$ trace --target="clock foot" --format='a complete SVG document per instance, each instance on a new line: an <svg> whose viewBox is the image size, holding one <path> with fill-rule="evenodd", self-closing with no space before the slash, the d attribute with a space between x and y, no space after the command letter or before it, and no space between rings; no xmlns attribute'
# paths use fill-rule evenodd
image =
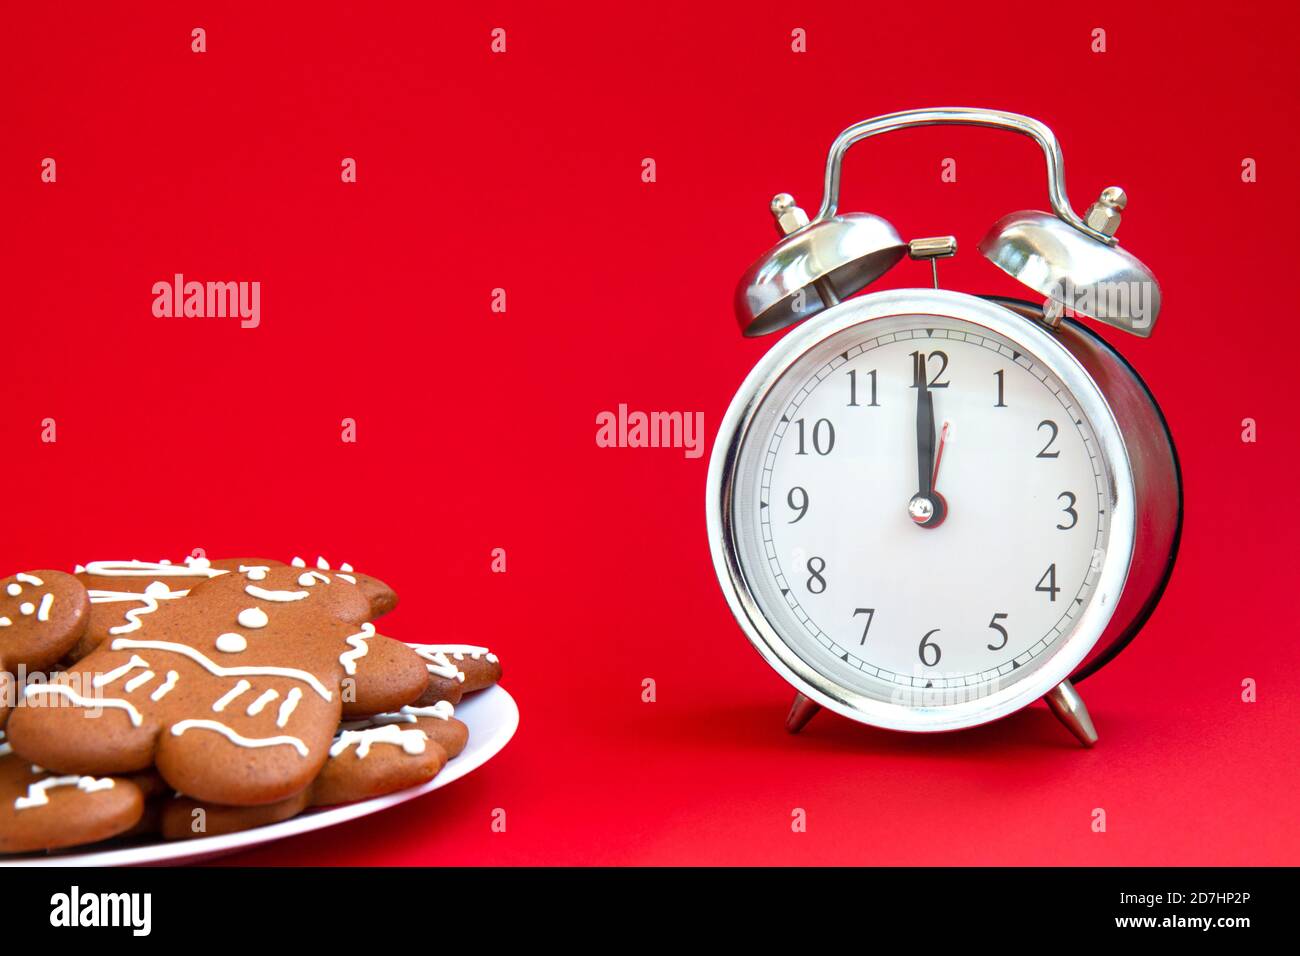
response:
<svg viewBox="0 0 1300 956"><path fill-rule="evenodd" d="M817 713L822 707L800 693L796 693L786 720L786 728L789 733L794 734L799 732Z"/></svg>
<svg viewBox="0 0 1300 956"><path fill-rule="evenodd" d="M1044 698L1055 715L1085 747L1091 747L1098 741L1098 736L1088 711L1083 701L1069 680L1064 680L1048 693Z"/></svg>

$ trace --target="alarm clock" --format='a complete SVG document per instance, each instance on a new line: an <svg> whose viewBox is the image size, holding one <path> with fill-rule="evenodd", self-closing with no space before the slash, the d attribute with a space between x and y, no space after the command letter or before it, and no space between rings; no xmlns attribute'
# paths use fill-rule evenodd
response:
<svg viewBox="0 0 1300 956"><path fill-rule="evenodd" d="M735 307L743 335L758 336L796 325L758 363L736 393L715 440L708 476L707 524L716 575L735 618L758 652L797 691L785 726L795 733L822 707L875 727L917 732L949 731L987 723L1043 699L1084 746L1097 742L1096 727L1075 686L1109 661L1136 635L1156 606L1175 563L1182 520L1181 478L1174 443L1157 401L1127 361L1081 319L1147 338L1154 331L1162 299L1154 275L1115 240L1127 196L1112 186L1080 218L1067 199L1060 146L1049 127L1027 116L992 110L941 107L870 118L841 132L829 151L821 210L811 219L784 193L770 205L783 239L747 271L737 289ZM880 133L930 125L972 125L1015 132L1033 138L1045 155L1051 212L1021 211L1002 217L978 246L984 257L1038 294L1035 302L939 289L937 261L958 251L951 235L903 241L890 222L865 212L838 213L841 162L849 146ZM906 257L930 262L930 286L856 294Z"/></svg>

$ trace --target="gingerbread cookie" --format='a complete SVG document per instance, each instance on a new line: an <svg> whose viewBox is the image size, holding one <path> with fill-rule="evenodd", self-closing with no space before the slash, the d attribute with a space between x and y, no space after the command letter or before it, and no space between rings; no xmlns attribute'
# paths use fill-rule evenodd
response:
<svg viewBox="0 0 1300 956"><path fill-rule="evenodd" d="M453 704L459 703L463 695L464 673L444 654L432 649L426 645L407 643L407 647L419 656L426 669L426 685L424 690L414 702L417 706L428 706L443 701Z"/></svg>
<svg viewBox="0 0 1300 956"><path fill-rule="evenodd" d="M117 775L155 765L171 787L200 800L243 806L278 802L306 788L324 765L342 712L342 681L382 638L365 622L371 607L359 587L337 576L290 567L246 566L246 570L219 574L194 585L186 599L162 602L129 634L115 636L48 684L29 686L9 722L9 739L15 750L33 762L66 774Z"/></svg>
<svg viewBox="0 0 1300 956"><path fill-rule="evenodd" d="M96 842L130 831L140 821L144 808L144 798L139 788L131 781L120 778L57 774L39 769L10 751L0 732L0 853L19 853L67 847Z"/></svg>
<svg viewBox="0 0 1300 956"><path fill-rule="evenodd" d="M438 718L414 718L409 722L378 722L366 721L343 724L330 749L330 758L313 784L311 801L313 806L325 806L358 801L408 788L431 780L447 762L449 755L436 741L432 740L420 722Z"/></svg>
<svg viewBox="0 0 1300 956"><path fill-rule="evenodd" d="M159 562L127 561L93 561L77 568L77 577L90 591L92 614L86 633L67 657L72 662L82 659L109 636L128 633L138 627L140 617L156 610L159 602L184 598L194 583L231 572L243 573L252 568L284 567L284 562L265 558L234 558L222 559L188 558L178 564L164 560ZM377 617L396 606L398 596L379 579L352 571L350 565L344 564L338 574L342 579L359 587L370 603L370 619ZM295 557L291 566L306 570L306 562ZM318 557L317 570L329 570L329 564Z"/></svg>
<svg viewBox="0 0 1300 956"><path fill-rule="evenodd" d="M449 702L443 701L430 706L406 706L395 712L374 715L364 720L345 722L341 725L341 730L360 730L391 725L409 725L421 730L447 753L448 758L454 758L462 752L468 741L469 731L467 725L454 717L454 708Z"/></svg>
<svg viewBox="0 0 1300 956"><path fill-rule="evenodd" d="M466 644L420 644L407 642L408 646L424 660L429 677L429 686L418 702L423 705L443 699L458 703L461 695L484 689L498 682L502 672L498 656L485 647ZM452 681L459 685L459 694L452 690Z"/></svg>
<svg viewBox="0 0 1300 956"><path fill-rule="evenodd" d="M161 603L187 597L189 589L179 585L228 573L257 574L285 565L272 559L242 558L213 560L189 559L180 566L168 562L114 561L91 562L78 575L90 586L116 580L119 591L93 587L89 592L92 607L89 628L69 657L70 663L82 659L107 638L128 635L140 629L143 617L156 611ZM355 717L394 709L417 700L424 689L423 669L417 658L399 642L386 640L374 643L374 653L359 661L357 668L349 668L352 685L343 687L343 716ZM367 596L372 616L376 606L395 605L396 597L381 581L343 572L331 573L356 586ZM315 581L328 580L329 576L318 570L305 570L305 562L295 557L292 567L303 569L299 579ZM321 558L317 566L329 567Z"/></svg>
<svg viewBox="0 0 1300 956"><path fill-rule="evenodd" d="M77 642L86 630L91 612L86 590L74 576L59 571L39 570L20 573L0 581L0 727L4 726L9 710L29 672L44 672L60 660Z"/></svg>
<svg viewBox="0 0 1300 956"><path fill-rule="evenodd" d="M369 653L353 662L344 686L342 715L347 719L396 710L402 706L418 702L427 689L428 683L424 661L406 645L401 642L377 635L377 639L369 642Z"/></svg>
<svg viewBox="0 0 1300 956"><path fill-rule="evenodd" d="M343 723L334 739L324 769L308 789L285 800L261 807L230 807L181 796L165 801L161 816L161 832L166 839L185 839L234 832L287 819L310 807L336 805L383 795L427 782L466 747L469 727L455 718L452 706L444 701L430 708L404 707L399 711Z"/></svg>
<svg viewBox="0 0 1300 956"><path fill-rule="evenodd" d="M180 796L164 800L157 815L157 831L167 840L192 839L238 832L283 821L297 815L309 806L311 793L309 788L280 801L258 806L229 806L200 801L188 797Z"/></svg>

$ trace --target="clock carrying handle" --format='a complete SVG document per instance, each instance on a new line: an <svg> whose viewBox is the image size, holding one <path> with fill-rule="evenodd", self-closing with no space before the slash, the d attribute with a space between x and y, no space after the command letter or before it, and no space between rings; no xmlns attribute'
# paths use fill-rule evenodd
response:
<svg viewBox="0 0 1300 956"><path fill-rule="evenodd" d="M916 127L943 125L965 125L1007 130L1027 136L1035 141L1043 151L1046 160L1049 197L1054 214L1082 234L1113 247L1117 239L1092 228L1075 213L1068 198L1064 180L1062 152L1054 134L1046 125L1028 116L1004 111L956 107L904 111L871 118L845 129L835 140L828 155L823 198L816 220L823 221L836 215L839 198L842 159L849 147L862 140L885 132Z"/></svg>

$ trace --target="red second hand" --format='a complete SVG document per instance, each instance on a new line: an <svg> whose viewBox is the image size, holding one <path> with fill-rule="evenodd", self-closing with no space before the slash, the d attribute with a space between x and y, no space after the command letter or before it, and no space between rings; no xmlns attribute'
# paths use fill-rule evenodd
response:
<svg viewBox="0 0 1300 956"><path fill-rule="evenodd" d="M937 478L948 431L949 427L949 423L945 422L942 428L937 449L931 485L933 490L937 485Z"/></svg>

